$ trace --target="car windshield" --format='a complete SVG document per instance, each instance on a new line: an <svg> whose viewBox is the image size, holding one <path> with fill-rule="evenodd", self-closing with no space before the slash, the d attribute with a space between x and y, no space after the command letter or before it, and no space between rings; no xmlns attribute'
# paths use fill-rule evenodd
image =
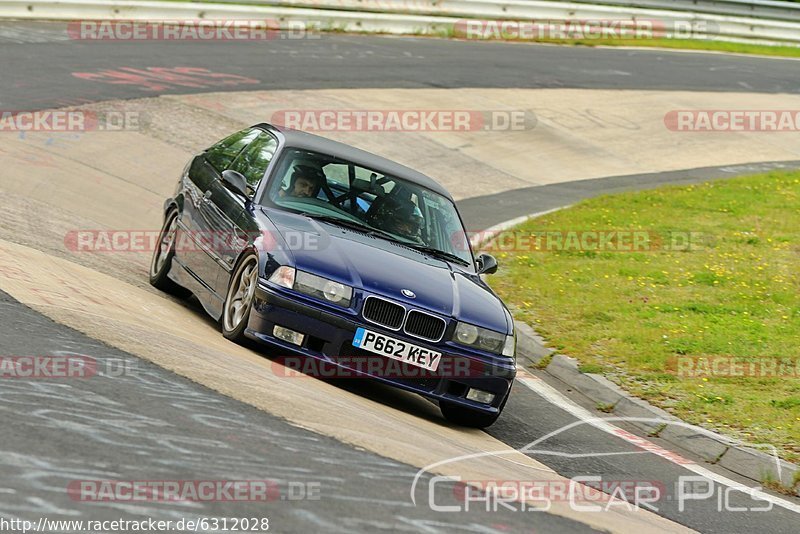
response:
<svg viewBox="0 0 800 534"><path fill-rule="evenodd" d="M303 150L290 148L285 150L271 180L266 194L270 203L286 209L333 222L362 228L386 238L470 266L473 261L466 234L454 205L448 198L410 181L387 175L329 155Z"/></svg>

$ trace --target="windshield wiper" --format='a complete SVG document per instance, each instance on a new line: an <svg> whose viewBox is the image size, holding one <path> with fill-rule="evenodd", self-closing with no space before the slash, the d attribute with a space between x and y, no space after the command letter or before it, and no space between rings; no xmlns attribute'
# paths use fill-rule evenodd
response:
<svg viewBox="0 0 800 534"><path fill-rule="evenodd" d="M402 243L405 245L421 252L434 256L446 259L465 266L470 266L470 262L456 255L433 247L411 243Z"/></svg>
<svg viewBox="0 0 800 534"><path fill-rule="evenodd" d="M440 250L436 248L420 244L403 239L399 239L390 233L373 227L367 224L354 221L333 216L314 214L302 211L301 215L344 227L357 230L362 231L370 235L378 236L396 243L433 256L447 259L456 263L466 266L470 266L470 262L454 254Z"/></svg>
<svg viewBox="0 0 800 534"><path fill-rule="evenodd" d="M313 214L312 213L302 212L301 215L351 229L359 230L368 234L377 236L401 243L391 234L375 228L365 223L358 222L333 216Z"/></svg>

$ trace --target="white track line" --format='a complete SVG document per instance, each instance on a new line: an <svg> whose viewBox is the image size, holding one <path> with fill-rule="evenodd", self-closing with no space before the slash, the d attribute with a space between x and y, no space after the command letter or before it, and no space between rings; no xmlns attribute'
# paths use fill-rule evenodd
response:
<svg viewBox="0 0 800 534"><path fill-rule="evenodd" d="M590 425L615 436L697 474L722 485L742 492L754 498L768 502L796 513L800 514L800 505L788 501L764 492L759 489L752 488L711 471L699 465L694 462L655 444L646 439L632 434L619 427L604 421L584 408L580 406L545 382L522 368L518 368L517 381L549 402Z"/></svg>

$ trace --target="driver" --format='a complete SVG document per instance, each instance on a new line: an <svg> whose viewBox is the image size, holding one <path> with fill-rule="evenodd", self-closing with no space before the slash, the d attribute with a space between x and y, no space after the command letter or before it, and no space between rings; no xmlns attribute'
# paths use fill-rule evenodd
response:
<svg viewBox="0 0 800 534"><path fill-rule="evenodd" d="M308 165L296 165L290 178L289 187L285 190L279 190L279 197L287 196L301 198L316 198L318 195L322 186L325 181L324 173L319 169Z"/></svg>

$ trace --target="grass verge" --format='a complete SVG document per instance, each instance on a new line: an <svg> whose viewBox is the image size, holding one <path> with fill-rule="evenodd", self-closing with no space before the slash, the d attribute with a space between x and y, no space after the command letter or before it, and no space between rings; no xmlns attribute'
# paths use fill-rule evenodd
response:
<svg viewBox="0 0 800 534"><path fill-rule="evenodd" d="M498 35L498 39L489 38L484 40L546 43L551 44L581 46L623 46L712 51L781 57L800 57L800 47L788 45L784 46L726 42L712 39L643 38L633 39L609 38L567 39L522 39L511 37L507 39L502 39L503 35ZM448 38L462 38L463 29L457 29L451 24L440 23L426 28L420 28L409 35ZM359 34L363 32L348 32L334 23L317 26L310 24L311 27L316 27L319 31L333 33L350 33ZM241 4L235 0L199 0L200 3ZM274 7L274 4L253 2L242 5L262 7ZM198 0L168 0L177 3L198 2ZM389 32L371 31L362 33L371 34L390 34Z"/></svg>
<svg viewBox="0 0 800 534"><path fill-rule="evenodd" d="M525 223L488 248L500 258L501 269L490 281L518 318L533 325L552 347L579 360L582 370L603 373L632 393L666 409L685 420L752 442L772 444L790 461L800 461L800 172L774 172L756 176L596 198ZM603 236L616 235L599 250Z"/></svg>
<svg viewBox="0 0 800 534"><path fill-rule="evenodd" d="M767 45L728 42L714 40L658 38L660 39L597 39L545 41L555 44L577 45L584 46L618 46L663 48L687 50L697 50L756 55L782 57L800 57L800 47Z"/></svg>

